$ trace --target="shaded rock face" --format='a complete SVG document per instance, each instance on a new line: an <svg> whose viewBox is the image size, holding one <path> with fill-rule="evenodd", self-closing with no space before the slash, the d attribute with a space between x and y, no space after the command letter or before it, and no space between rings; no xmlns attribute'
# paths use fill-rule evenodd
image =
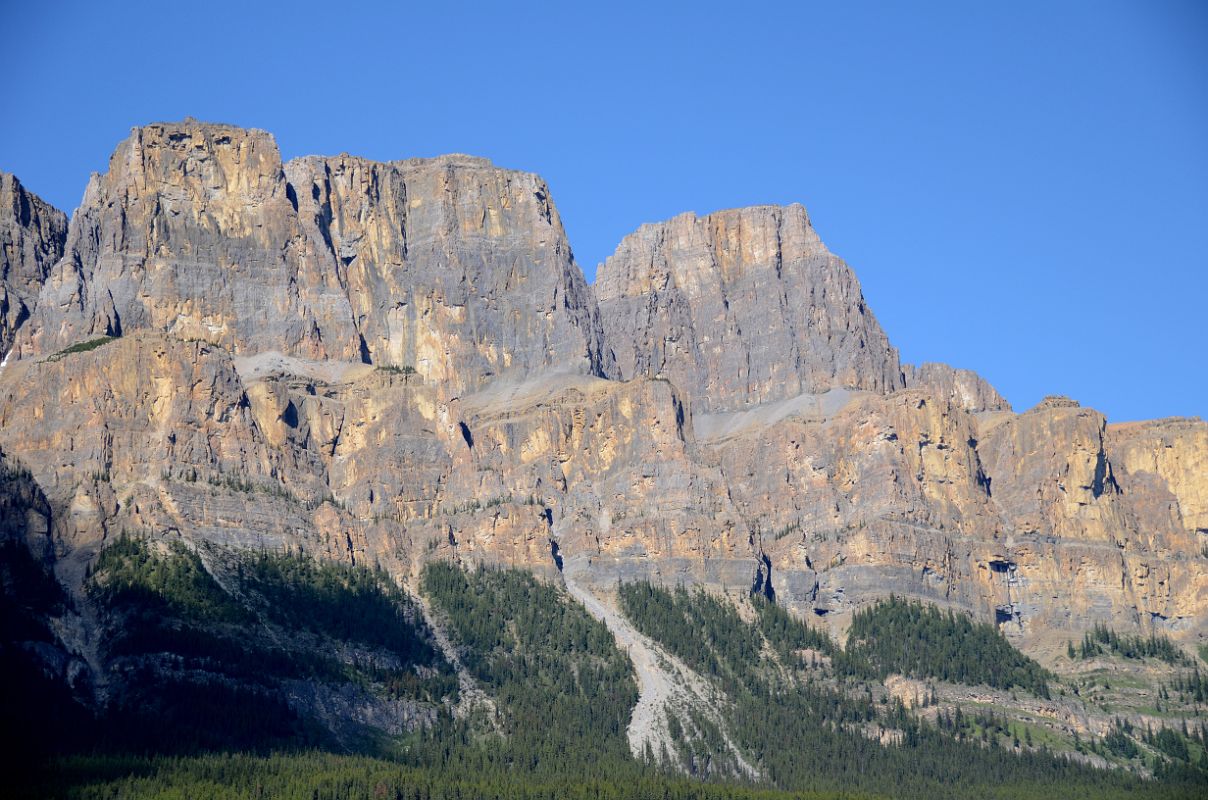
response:
<svg viewBox="0 0 1208 800"><path fill-rule="evenodd" d="M660 224L644 226L624 240L614 255L599 268L596 287L605 329L622 378L664 375L690 395L695 410L727 411L838 387L888 392L902 387L898 356L865 303L857 279L848 267L825 249L801 205L785 207L759 207L719 212L701 218L689 213Z"/></svg>
<svg viewBox="0 0 1208 800"><path fill-rule="evenodd" d="M0 171L0 359L10 351L18 328L32 315L43 283L51 267L62 256L67 230L67 216L26 190L15 176Z"/></svg>
<svg viewBox="0 0 1208 800"><path fill-rule="evenodd" d="M0 547L14 542L28 548L37 561L48 566L53 562L53 550L50 535L50 510L49 505L39 486L27 469L0 450Z"/></svg>
<svg viewBox="0 0 1208 800"><path fill-rule="evenodd" d="M602 374L610 372L590 291L576 267L546 186L537 177L495 169L485 160L456 157L385 165L351 158L305 159L283 166L273 137L264 132L188 121L137 128L112 156L108 173L94 177L70 229L66 255L48 279L43 305L19 351L22 356L44 355L90 337L150 330L206 341L240 355L273 350L303 358L369 362L412 368L454 393L510 371L521 373L553 366Z"/></svg>
<svg viewBox="0 0 1208 800"><path fill-rule="evenodd" d="M1109 425L1106 434L1108 449L1112 462L1118 465L1120 486L1129 494L1150 494L1163 503L1175 503L1184 528L1199 534L1202 542L1208 544L1208 455L1208 422L1193 418L1177 418L1165 420Z"/></svg>
<svg viewBox="0 0 1208 800"><path fill-rule="evenodd" d="M851 610L892 592L975 611L1026 643L1076 636L1096 622L1170 633L1189 641L1208 634L1208 561L1201 553L1208 521L1208 427L1196 419L1108 426L1100 414L1056 397L1019 416L976 374L939 365L903 366L866 306L851 270L824 249L801 207L744 209L644 226L601 268L597 299L576 267L544 182L463 156L382 164L347 156L281 162L271 137L262 132L190 122L142 127L118 148L106 175L95 176L0 380L0 451L26 477L0 488L0 509L21 507L21 533L74 590L99 547L121 530L252 548L283 548L381 566L409 581L429 558L523 566L556 581L563 562L575 564L577 581L609 589L619 578L700 584L718 591L771 593L796 612L840 626ZM89 351L61 351L105 333L118 337Z"/></svg>

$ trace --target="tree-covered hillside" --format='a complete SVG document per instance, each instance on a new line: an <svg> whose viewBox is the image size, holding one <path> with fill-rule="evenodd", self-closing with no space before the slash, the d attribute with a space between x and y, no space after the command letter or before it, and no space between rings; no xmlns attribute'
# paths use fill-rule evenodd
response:
<svg viewBox="0 0 1208 800"><path fill-rule="evenodd" d="M864 638L851 639L850 655L817 631L761 599L755 600L755 618L746 622L733 604L700 590L668 589L647 583L629 583L618 586L618 598L624 612L640 630L697 671L714 678L733 702L726 719L740 746L773 785L786 790L821 791L854 790L902 798L1025 797L1101 797L1132 792L1195 796L1206 776L1182 773L1167 787L1148 786L1126 772L1093 769L1039 748L1014 747L1006 727L982 741L959 735L950 727L930 723L858 676L878 672L881 666L865 657ZM984 647L993 647L1000 657L1027 661L1007 643L992 640L953 622L952 642L940 638L934 642L963 660ZM924 627L904 627L901 636L931 635L932 612L914 613ZM863 625L883 619L882 611L903 605L895 600L865 618ZM803 651L817 651L807 662Z"/></svg>
<svg viewBox="0 0 1208 800"><path fill-rule="evenodd" d="M607 628L559 586L520 570L428 564L419 585L475 688L464 693L414 598L378 569L319 561L299 554L248 553L122 536L99 555L82 599L104 623L98 655L105 665L109 697L93 717L80 706L75 739L54 733L46 741L63 745L17 774L15 796L101 798L613 798L689 798L892 797L896 798L1197 797L1204 787L1202 732L1117 728L1093 752L1152 758L1162 782L1143 781L1130 772L1097 769L1020 741L1020 729L994 715L926 714L907 709L875 680L887 670L935 674L934 653L948 653L955 665L991 653L1015 686L1031 664L996 635L941 613L891 599L861 616L846 649L767 599L752 598L748 609L703 591L624 583L616 590L620 608L638 629L717 688L718 725L693 741L675 730L681 722L709 727L691 714L671 717L674 758L664 763L631 755L626 729L639 692L632 667ZM724 734L759 773L750 779L689 780L675 770L717 757ZM43 605L68 604L38 572L14 571L5 578ZM905 661L882 640L893 632L918 643ZM51 634L14 617L9 627L31 637ZM359 722L376 713L376 728ZM400 722L392 734L380 724ZM961 676L985 679L969 668Z"/></svg>
<svg viewBox="0 0 1208 800"><path fill-rule="evenodd" d="M1021 687L1041 697L1048 697L1050 675L1038 664L1021 653L1009 643L997 628L987 623L975 623L964 615L891 596L855 613L848 634L847 647L836 665L849 674L880 680L892 673L970 684L984 684L998 688Z"/></svg>
<svg viewBox="0 0 1208 800"><path fill-rule="evenodd" d="M631 666L604 625L596 620L566 594L520 570L480 569L470 573L447 563L432 563L423 570L422 587L452 631L467 669L496 702L498 733L475 738L468 722L450 722L428 734L426 755L457 771L503 767L547 775L573 774L603 776L634 772L625 731L638 693Z"/></svg>
<svg viewBox="0 0 1208 800"><path fill-rule="evenodd" d="M377 707L385 714L410 708L417 717L434 716L443 698L457 696L457 679L436 649L414 603L383 572L291 554L208 552L209 568L199 552L179 544L123 535L99 554L85 589L104 623L101 647L113 689L99 720L109 750L190 752L228 749L261 751L312 746L367 747L378 738L377 730L356 720L356 714L334 712L321 721L300 697L312 697L318 705Z"/></svg>

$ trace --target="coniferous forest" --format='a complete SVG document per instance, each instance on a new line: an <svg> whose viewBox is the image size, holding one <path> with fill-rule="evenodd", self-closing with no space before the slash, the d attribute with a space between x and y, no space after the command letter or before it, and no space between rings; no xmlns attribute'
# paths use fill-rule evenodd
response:
<svg viewBox="0 0 1208 800"><path fill-rule="evenodd" d="M1202 365L1208 187L1208 0L1069 2L459 3L67 2L0 0L0 51L9 56L0 139L0 760L0 800L1208 800L1208 372Z"/></svg>
<svg viewBox="0 0 1208 800"><path fill-rule="evenodd" d="M844 652L839 662L844 671L867 678L882 679L892 673L971 684L984 684L998 688L1020 687L1042 697L1049 697L1048 682L1051 678L1041 666L1015 649L995 627L987 623L973 623L967 616L894 597L890 597L855 613Z"/></svg>
<svg viewBox="0 0 1208 800"><path fill-rule="evenodd" d="M9 735L34 721L34 708L57 708L58 728L43 719L14 792L17 796L101 798L627 798L954 797L1202 797L1205 775L1191 755L1203 751L1203 732L1116 730L1097 747L1129 757L1138 748L1166 754L1153 781L1123 770L1097 768L1018 741L1020 731L997 717L941 714L930 721L885 692L877 680L890 672L1008 687L1045 696L1051 676L1017 651L994 629L946 612L892 598L857 615L845 647L761 596L751 597L746 614L730 599L695 590L632 582L616 586L617 605L637 629L720 691L716 719L689 709L670 721L672 744L666 753L633 757L625 732L640 688L632 667L609 631L562 588L522 570L428 564L416 586L429 611L379 569L319 561L298 553L239 554L123 535L99 555L86 582L86 599L107 622L100 649L119 687L98 715L35 680L25 681L26 698L15 697L13 682L29 679L11 648L4 649ZM389 705L392 714L409 714L412 724L390 736L312 716L295 701L303 686L326 697ZM6 591L6 640L44 635L31 621L31 602L44 610L71 601L38 574L37 566L12 559L5 585L25 587L22 604ZM473 686L466 690L426 620L442 626ZM737 771L730 745L758 769L756 775Z"/></svg>

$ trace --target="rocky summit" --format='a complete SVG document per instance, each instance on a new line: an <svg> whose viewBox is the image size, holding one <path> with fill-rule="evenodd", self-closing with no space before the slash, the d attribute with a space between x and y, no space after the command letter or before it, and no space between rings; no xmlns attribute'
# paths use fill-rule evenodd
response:
<svg viewBox="0 0 1208 800"><path fill-rule="evenodd" d="M105 605L123 553L139 541L198 587L210 580L285 636L290 617L274 617L270 575L309 575L301 565L266 573L265 554L303 554L303 562L369 569L414 604L406 614L461 685L458 714L503 703L467 658L453 606L439 606L457 580L433 578L433 564L522 569L579 604L622 645L636 674L637 702L625 723L631 751L696 772L762 780L776 770L711 703L710 670L645 627L626 586L687 587L750 616L769 602L806 630L841 640L892 595L984 623L1046 669L1075 676L1091 662L1073 657L1074 645L1108 628L1117 641L1165 642L1189 665L1208 638L1208 424L1198 418L1115 423L1067 398L1051 398L1019 414L977 373L940 364L904 365L867 304L853 269L828 250L801 205L684 214L627 235L589 285L574 258L549 188L541 178L462 155L379 163L348 155L283 160L270 133L190 120L134 128L68 220L8 175L0 175L0 510L8 573L39 571L62 598L38 605L7 580L8 601L38 632L8 635L37 671L95 713L131 695L145 675L204 668L139 656L113 632L133 619ZM440 702L387 700L358 683L325 679L322 665L290 677L286 704L319 720L347 745L357 725L395 734L434 723ZM1036 699L1029 718L1063 736L1107 736L1124 700L1094 705L1071 689L1068 699ZM937 687L895 673L876 690L912 699L937 692L954 708L974 701L954 680ZM362 643L312 646L382 670L392 657ZM713 744L711 768L674 754L690 732ZM252 625L245 612L221 611L221 626ZM869 723L868 737L885 744L901 734ZM1194 727L1202 706L1169 710ZM1136 706L1137 727L1162 717ZM415 656L426 681L442 670ZM817 645L813 662L841 659ZM1077 751L1101 766L1113 757Z"/></svg>

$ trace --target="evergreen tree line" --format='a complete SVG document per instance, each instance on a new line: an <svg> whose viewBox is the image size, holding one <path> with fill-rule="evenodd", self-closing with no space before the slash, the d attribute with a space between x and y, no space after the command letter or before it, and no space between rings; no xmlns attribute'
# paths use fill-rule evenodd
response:
<svg viewBox="0 0 1208 800"><path fill-rule="evenodd" d="M640 631L657 641L692 668L717 679L733 703L726 712L727 725L743 753L762 770L765 779L778 788L795 791L860 791L902 798L953 798L973 796L1100 797L1119 792L1168 793L1172 796L1195 796L1203 776L1185 776L1162 788L1145 784L1127 772L1094 769L1041 749L1023 749L1018 729L996 717L929 725L890 699L875 700L867 684L851 683L850 661L835 668L806 667L800 649L827 651L840 663L846 653L817 639L821 633L802 630L756 601L756 620L745 623L734 606L701 590L667 589L644 582L618 586L621 608ZM901 611L906 634L921 628L926 634L915 639L940 643L942 652L950 650L951 640L966 636L974 648L996 653L998 646L985 643L985 631L919 612L896 600L865 616L859 642L876 641L883 634L876 624Z"/></svg>
<svg viewBox="0 0 1208 800"><path fill-rule="evenodd" d="M325 726L294 709L288 701L288 681L305 680L338 686L350 683L391 699L411 699L433 703L458 696L456 675L438 652L414 602L381 570L309 559L301 554L268 553L231 555L224 588L207 569L199 554L177 542L155 545L143 538L123 534L100 552L85 587L103 619L102 654L122 678L93 727L110 751L190 753L226 749L266 753L284 748L335 746Z"/></svg>
<svg viewBox="0 0 1208 800"><path fill-rule="evenodd" d="M1204 703L1208 697L1208 681L1196 664L1191 672L1178 674L1171 682L1171 687L1185 699L1198 703Z"/></svg>
<svg viewBox="0 0 1208 800"><path fill-rule="evenodd" d="M568 596L523 570L482 568L471 573L445 562L427 564L421 577L422 590L448 625L466 668L496 702L498 734L482 720L454 720L444 715L440 724L420 734L411 749L413 763L439 765L457 773L508 770L541 776L570 775L601 777L641 774L631 757L626 734L630 714L637 699L637 685L628 659L618 649L610 632Z"/></svg>
<svg viewBox="0 0 1208 800"><path fill-rule="evenodd" d="M15 787L9 796L21 800L52 797L74 800L326 800L866 800L874 800L869 795L847 793L789 793L752 786L720 785L681 777L650 773L581 777L571 772L538 776L528 772L460 772L442 768L412 766L383 759L316 751L260 757L242 753L222 753L188 757L77 757L57 760L45 768L33 783Z"/></svg>
<svg viewBox="0 0 1208 800"><path fill-rule="evenodd" d="M406 663L433 666L441 660L412 600L380 569L308 558L262 552L246 568L240 563L239 570L242 584L264 598L267 611L274 622L288 628L305 630L340 641L353 642L386 649Z"/></svg>
<svg viewBox="0 0 1208 800"><path fill-rule="evenodd" d="M1190 657L1167 637L1154 633L1147 636L1119 634L1101 623L1096 623L1091 631L1086 632L1080 644L1076 648L1071 641L1067 646L1067 651L1070 658L1090 659L1105 652L1131 659L1156 658L1174 666L1186 666L1192 663Z"/></svg>
<svg viewBox="0 0 1208 800"><path fill-rule="evenodd" d="M448 711L457 698L453 673L434 647L411 599L378 570L312 562L299 555L262 555L226 562L221 586L193 551L124 537L98 560L88 586L111 632L103 646L126 673L111 708L82 739L86 755L64 756L46 766L16 795L109 798L179 797L570 798L758 798L883 796L888 797L1193 797L1203 790L1193 765L1160 763L1165 784L1145 783L1126 773L1090 769L1046 753L1012 750L1009 727L981 741L962 741L941 725L924 724L898 702L876 697L868 685L831 665L845 653L826 636L764 599L756 599L754 620L744 621L733 604L705 593L628 583L617 588L623 609L639 629L724 689L723 715L736 745L762 772L758 784L690 781L631 756L625 731L638 694L631 666L606 627L561 590L521 570L478 569L434 562L421 575L421 588L445 622L467 668L495 706L459 719ZM437 722L394 742L332 742L322 726L291 709L281 688L286 676L332 681L358 680L378 691L438 702ZM704 733L694 741L680 731L692 760L707 759L722 748L721 733L699 717L685 719ZM351 745L379 758L330 754ZM338 655L349 650L368 655L367 664ZM97 750L102 730L109 745Z"/></svg>
<svg viewBox="0 0 1208 800"><path fill-rule="evenodd" d="M1125 718L1116 718L1107 734L1099 741L1092 741L1085 745L1079 740L1076 745L1079 752L1089 751L1109 758L1113 757L1127 761L1146 757L1146 753L1137 743L1142 742L1152 750L1165 756L1151 755L1148 764L1155 775L1179 778L1203 779L1203 775L1208 774L1208 750L1205 746L1208 729L1204 724L1190 730L1185 722L1181 725L1181 731L1164 725L1156 731L1148 724L1143 732ZM1199 763L1193 764L1190 743L1198 743L1200 750Z"/></svg>
<svg viewBox="0 0 1208 800"><path fill-rule="evenodd" d="M837 668L848 674L880 681L892 673L974 685L983 684L1002 689L1019 687L1046 699L1050 696L1048 682L1053 677L1037 663L1014 648L996 627L987 623L976 623L963 614L891 596L855 613L848 635L847 647L836 660Z"/></svg>

